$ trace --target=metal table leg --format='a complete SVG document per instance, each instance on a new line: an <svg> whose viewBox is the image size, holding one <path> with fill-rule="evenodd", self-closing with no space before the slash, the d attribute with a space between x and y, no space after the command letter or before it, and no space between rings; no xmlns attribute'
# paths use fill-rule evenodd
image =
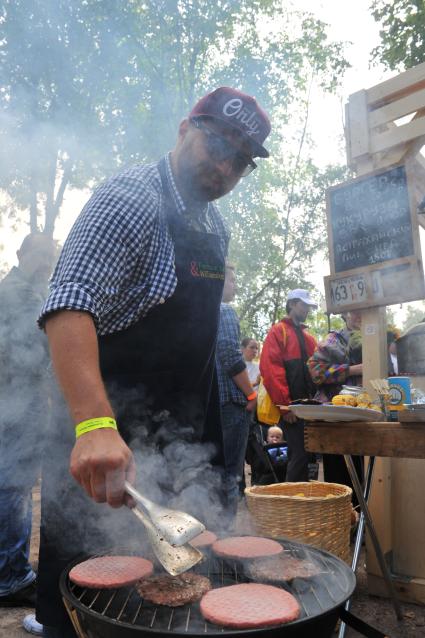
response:
<svg viewBox="0 0 425 638"><path fill-rule="evenodd" d="M355 573L358 565L364 533L365 523L365 518L362 510L360 510L360 515L355 539L355 543L352 564L352 569ZM366 473L364 495L364 500L368 503L372 482L374 465L375 461L375 457L370 457ZM339 629L338 638L344 638L346 629L346 624L342 621ZM345 610L349 611L351 604L351 599L348 599L345 605Z"/></svg>
<svg viewBox="0 0 425 638"><path fill-rule="evenodd" d="M385 561L367 504L364 497L354 464L351 455L344 455L344 457L357 498L360 505L361 510L364 515L366 524L369 531L379 565L386 583L396 613L397 619L402 620L402 614L400 604L397 598L393 582L389 570Z"/></svg>

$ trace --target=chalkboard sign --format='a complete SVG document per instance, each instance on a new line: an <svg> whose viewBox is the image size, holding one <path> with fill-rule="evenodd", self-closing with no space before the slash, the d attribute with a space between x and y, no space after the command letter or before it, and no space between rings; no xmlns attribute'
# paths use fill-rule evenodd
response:
<svg viewBox="0 0 425 638"><path fill-rule="evenodd" d="M415 254L411 215L405 165L400 165L384 171L374 173L328 190L328 224L330 239L330 249L333 272L338 273L379 263L410 256Z"/></svg>

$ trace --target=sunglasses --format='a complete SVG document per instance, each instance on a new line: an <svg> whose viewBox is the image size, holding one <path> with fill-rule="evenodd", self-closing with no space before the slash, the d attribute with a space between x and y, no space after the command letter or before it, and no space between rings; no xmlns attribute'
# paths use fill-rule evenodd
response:
<svg viewBox="0 0 425 638"><path fill-rule="evenodd" d="M211 130L205 123L198 119L191 118L191 123L205 134L206 144L208 153L213 161L220 162L227 160L232 160L232 171L236 174L242 177L247 175L257 168L257 164L252 159L241 152L236 150L234 146L223 137Z"/></svg>

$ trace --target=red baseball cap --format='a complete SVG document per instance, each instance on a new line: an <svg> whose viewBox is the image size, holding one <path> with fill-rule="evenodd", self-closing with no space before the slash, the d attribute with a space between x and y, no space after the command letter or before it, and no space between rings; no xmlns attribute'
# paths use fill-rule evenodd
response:
<svg viewBox="0 0 425 638"><path fill-rule="evenodd" d="M219 87L199 100L191 110L189 117L205 116L214 118L239 131L248 139L251 145L254 157L269 157L269 153L262 145L271 130L271 125L267 114L258 104L255 98L235 89L228 87Z"/></svg>

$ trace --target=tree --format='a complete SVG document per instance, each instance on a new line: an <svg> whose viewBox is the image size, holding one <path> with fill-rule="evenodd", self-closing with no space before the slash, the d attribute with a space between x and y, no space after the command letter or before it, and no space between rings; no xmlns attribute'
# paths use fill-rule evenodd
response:
<svg viewBox="0 0 425 638"><path fill-rule="evenodd" d="M312 289L309 280L314 256L319 252L326 253L327 243L325 216L325 192L327 187L343 179L346 169L329 167L318 169L309 161L297 161L288 154L286 166L272 160L272 165L267 174L260 172L256 178L239 189L234 197L228 199L228 207L224 211L232 230L231 257L237 268L238 290L238 310L244 329L261 340L271 325L285 314L286 295L289 289L302 287ZM264 199L261 195L263 189L261 182L266 179L270 179L273 185L270 201Z"/></svg>
<svg viewBox="0 0 425 638"><path fill-rule="evenodd" d="M0 16L0 61L0 133L4 142L0 150L0 186L10 197L2 212L14 218L27 218L31 229L40 228L52 235L66 189L91 187L121 166L140 161L152 161L173 146L178 124L198 97L217 86L229 84L255 95L272 117L273 133L267 144L272 156L222 206L233 236L231 255L236 261L245 293L241 297L241 317L257 337L281 313L287 288L307 284L313 255L325 247L324 210L324 189L342 177L342 170L332 167L320 171L310 159L307 127L312 83L332 91L347 66L341 43L328 41L325 25L308 14L291 10L280 0L139 0L75 0L71 3L64 0L3 0Z"/></svg>
<svg viewBox="0 0 425 638"><path fill-rule="evenodd" d="M254 92L267 106L277 122L288 121L288 106L296 101L309 73L314 72L324 85L332 87L345 65L340 45L327 42L324 25L309 16L295 16L297 36L291 37L285 23L289 14L277 0L223 0L213 3L202 0L139 0L87 1L4 0L0 16L0 56L1 61L0 126L3 141L0 159L0 185L13 199L6 212L13 217L28 212L31 230L39 226L52 235L66 188L87 186L104 178L122 164L153 159L172 145L178 122L198 96L216 84L228 82ZM257 26L265 20L282 27L262 37Z"/></svg>
<svg viewBox="0 0 425 638"><path fill-rule="evenodd" d="M416 324L423 321L425 318L425 303L423 302L419 303L419 302L414 305L408 304L406 311L406 315L403 323L402 332L406 332L410 328Z"/></svg>
<svg viewBox="0 0 425 638"><path fill-rule="evenodd" d="M341 330L345 327L345 323L340 316L331 315L328 319L328 315L323 310L319 309L318 310L310 314L307 320L309 332L315 336L318 341L323 340L330 330Z"/></svg>
<svg viewBox="0 0 425 638"><path fill-rule="evenodd" d="M127 43L132 33L132 3L120 1L109 2L46 2L38 0L7 0L2 3L0 53L1 58L0 128L2 139L0 159L0 186L6 190L12 201L6 212L13 217L29 212L29 225L32 231L40 227L51 235L62 204L65 191L69 186L80 188L102 178L118 164L122 148L121 137L133 132L130 125L124 133L123 120L137 105L140 98L132 84L135 70Z"/></svg>
<svg viewBox="0 0 425 638"><path fill-rule="evenodd" d="M372 4L372 14L377 22L382 23L380 32L381 44L372 51L373 59L378 60L392 70L405 70L425 61L425 41L423 36L425 28L425 5L423 0L375 0Z"/></svg>

